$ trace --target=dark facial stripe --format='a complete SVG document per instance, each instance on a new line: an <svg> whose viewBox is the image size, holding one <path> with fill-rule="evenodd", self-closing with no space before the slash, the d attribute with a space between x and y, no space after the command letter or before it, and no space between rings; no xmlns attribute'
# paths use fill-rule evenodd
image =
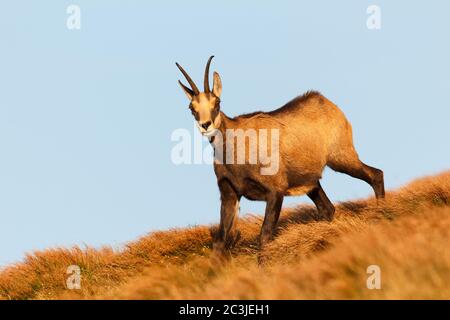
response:
<svg viewBox="0 0 450 320"><path fill-rule="evenodd" d="M211 119L214 124L215 120L219 113L220 109L220 99L218 98L216 98L216 103L212 111L211 112Z"/></svg>

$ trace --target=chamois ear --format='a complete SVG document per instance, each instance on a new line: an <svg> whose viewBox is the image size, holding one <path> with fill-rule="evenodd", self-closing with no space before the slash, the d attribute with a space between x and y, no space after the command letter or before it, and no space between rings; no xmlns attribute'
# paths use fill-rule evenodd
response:
<svg viewBox="0 0 450 320"><path fill-rule="evenodd" d="M186 86L179 80L178 82L186 95L190 101L192 101L194 94L194 92Z"/></svg>
<svg viewBox="0 0 450 320"><path fill-rule="evenodd" d="M213 92L215 96L220 97L220 96L222 92L222 83L219 74L216 72L214 72L213 77Z"/></svg>

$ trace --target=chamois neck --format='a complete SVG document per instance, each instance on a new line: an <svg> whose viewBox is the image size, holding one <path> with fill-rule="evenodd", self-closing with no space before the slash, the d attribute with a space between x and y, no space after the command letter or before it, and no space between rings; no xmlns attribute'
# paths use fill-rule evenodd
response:
<svg viewBox="0 0 450 320"><path fill-rule="evenodd" d="M225 134L226 129L231 128L232 126L233 119L229 118L224 112L220 111L219 115L220 117L220 125L218 129L223 133L221 134Z"/></svg>
<svg viewBox="0 0 450 320"><path fill-rule="evenodd" d="M226 131L228 129L232 127L232 125L233 119L229 118L226 114L221 111L220 111L218 116L219 118L220 123L217 129L221 132L222 137L225 137ZM210 138L209 139L210 143L214 143L214 136Z"/></svg>

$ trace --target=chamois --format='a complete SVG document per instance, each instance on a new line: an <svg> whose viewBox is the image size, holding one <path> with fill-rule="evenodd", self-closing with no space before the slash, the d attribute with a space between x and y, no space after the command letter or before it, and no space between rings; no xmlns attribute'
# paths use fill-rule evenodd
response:
<svg viewBox="0 0 450 320"><path fill-rule="evenodd" d="M353 144L351 125L341 110L334 104L317 91L310 91L294 99L278 109L268 112L256 112L231 118L220 110L220 98L222 91L222 83L218 73L214 71L212 91L209 86L209 72L212 55L207 62L204 75L204 93L200 91L185 70L177 62L176 65L189 83L190 88L179 81L180 85L190 102L189 107L202 134L208 136L215 151L219 144L215 138L215 132L222 136L221 146L225 145L228 152L233 152L232 157L236 156L237 149L229 147L235 145L234 137L226 134L231 130L260 130L275 129L279 131L278 160L278 171L270 175L261 174L261 164L246 162L242 164L230 163L214 160L214 168L221 197L220 226L214 240L213 249L223 254L236 243L240 234L236 227L236 223L240 199L243 195L246 199L266 201L265 215L260 235L260 249L272 239L280 213L284 196L301 195L305 194L314 202L320 215L329 221L333 219L335 209L319 183L325 166L337 171L365 181L373 188L377 199L385 197L383 172L365 164L360 160ZM273 147L269 147L273 153Z"/></svg>

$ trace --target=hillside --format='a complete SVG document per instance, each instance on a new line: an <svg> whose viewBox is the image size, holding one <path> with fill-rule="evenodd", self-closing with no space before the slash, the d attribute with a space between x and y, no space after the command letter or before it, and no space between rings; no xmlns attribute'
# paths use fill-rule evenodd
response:
<svg viewBox="0 0 450 320"><path fill-rule="evenodd" d="M122 251L115 251L110 248L94 249L90 248L52 249L30 254L20 263L8 267L0 272L0 299L7 299L105 299L343 299L394 299L398 298L415 299L450 299L450 170L439 175L419 179L398 190L388 192L385 201L377 204L374 198L337 204L336 219L331 223L315 220L315 208L305 205L283 211L276 239L262 254L266 262L262 267L257 264L257 238L262 220L260 216L245 216L238 221L243 237L232 253L233 257L227 264L211 258L210 226L201 226L152 233L128 244ZM381 270L381 290L369 290L366 286L367 275L366 270L369 265L378 265ZM66 289L67 268L70 264L81 267L81 290Z"/></svg>

